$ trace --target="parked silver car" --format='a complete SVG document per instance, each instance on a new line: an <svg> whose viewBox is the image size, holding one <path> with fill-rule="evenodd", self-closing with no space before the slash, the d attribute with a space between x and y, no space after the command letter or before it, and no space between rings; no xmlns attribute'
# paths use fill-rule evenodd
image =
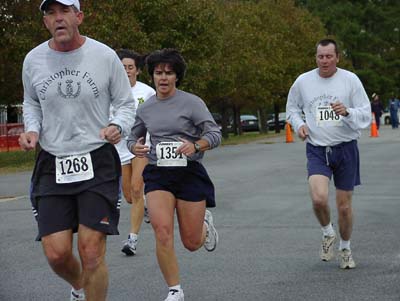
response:
<svg viewBox="0 0 400 301"><path fill-rule="evenodd" d="M286 112L282 112L280 113L279 114L279 127L280 129L284 129L286 124ZM275 118L273 117L267 121L267 124L268 130L274 130L275 128Z"/></svg>

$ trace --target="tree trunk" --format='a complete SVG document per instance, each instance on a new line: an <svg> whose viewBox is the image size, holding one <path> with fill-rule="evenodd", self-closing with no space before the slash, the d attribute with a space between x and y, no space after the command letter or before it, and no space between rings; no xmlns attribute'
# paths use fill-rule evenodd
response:
<svg viewBox="0 0 400 301"><path fill-rule="evenodd" d="M233 120L234 134L237 135L242 135L243 132L240 120L240 107L235 107L234 105L233 110L233 115L234 119Z"/></svg>
<svg viewBox="0 0 400 301"><path fill-rule="evenodd" d="M279 118L279 111L280 113L279 103L275 101L274 104L274 113L275 129L275 133L280 133Z"/></svg>
<svg viewBox="0 0 400 301"><path fill-rule="evenodd" d="M268 131L266 113L265 108L261 108L261 106L257 111L258 117L259 129L260 133L267 133Z"/></svg>
<svg viewBox="0 0 400 301"><path fill-rule="evenodd" d="M221 117L222 136L225 140L226 139L229 137L228 129L229 119L229 112L226 106L222 106L220 111L221 115L222 119Z"/></svg>

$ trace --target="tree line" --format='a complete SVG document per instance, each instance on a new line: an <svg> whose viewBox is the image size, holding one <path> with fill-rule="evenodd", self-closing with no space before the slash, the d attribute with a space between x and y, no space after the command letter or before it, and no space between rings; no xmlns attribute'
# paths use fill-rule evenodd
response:
<svg viewBox="0 0 400 301"><path fill-rule="evenodd" d="M181 88L198 95L204 99L212 111L221 113L225 136L229 117L233 116L238 134L240 131L239 115L244 112L258 113L262 131L266 129L266 114L283 111L288 90L296 77L301 73L315 67L315 45L318 40L327 36L337 38L344 51L341 66L354 69L370 90L378 91L388 86L387 78L398 83L398 73L384 73L388 66L383 66L382 62L395 66L394 60L389 62L389 58L398 59L398 47L393 52L390 47L397 47L399 43L387 43L386 52L379 47L379 43L374 40L375 48L367 41L346 33L351 27L366 21L358 15L351 20L340 8L342 3L348 8L356 2L367 11L372 7L380 10L385 17L390 13L390 1L339 1L329 5L327 0L306 1L284 0L237 1L231 0L152 0L133 1L113 0L104 1L92 0L82 0L81 5L86 18L80 28L81 33L105 43L114 49L129 48L144 54L160 48L172 47L181 51L188 64L187 74ZM21 103L23 98L21 76L22 62L27 52L50 37L42 22L42 16L38 8L41 0L4 0L0 6L0 24L3 37L0 42L0 104ZM364 31L372 40L375 18ZM144 73L141 80L146 82L150 77ZM375 32L377 36L385 29L381 28ZM324 11L324 1L329 14ZM374 62L368 55L374 57Z"/></svg>

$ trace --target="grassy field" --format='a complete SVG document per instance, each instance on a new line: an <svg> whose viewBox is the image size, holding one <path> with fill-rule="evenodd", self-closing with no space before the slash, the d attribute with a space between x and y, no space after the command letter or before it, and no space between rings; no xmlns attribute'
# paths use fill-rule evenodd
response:
<svg viewBox="0 0 400 301"><path fill-rule="evenodd" d="M35 158L35 151L24 152L26 151L11 151L9 152L0 152L0 174L11 173L25 171L29 171L33 169ZM242 135L238 136L230 135L228 139L223 139L222 145L232 145L243 144L265 139L266 138L284 134L283 130L280 134L275 134L274 132L270 132L267 134L261 134L257 132L247 132Z"/></svg>
<svg viewBox="0 0 400 301"><path fill-rule="evenodd" d="M245 132L241 135L240 136L236 136L232 134L229 134L229 138L227 139L223 139L222 144L223 145L233 145L244 144L256 141L283 135L286 134L282 130L278 135L274 132L269 131L268 134L264 134L257 132Z"/></svg>
<svg viewBox="0 0 400 301"><path fill-rule="evenodd" d="M0 152L0 174L32 170L34 163L35 155L35 151L24 152L26 151L11 151L9 152Z"/></svg>

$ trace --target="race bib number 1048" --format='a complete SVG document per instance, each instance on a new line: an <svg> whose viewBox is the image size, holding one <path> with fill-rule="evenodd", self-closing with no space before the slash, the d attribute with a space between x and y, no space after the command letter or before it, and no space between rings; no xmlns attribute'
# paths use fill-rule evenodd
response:
<svg viewBox="0 0 400 301"><path fill-rule="evenodd" d="M94 176L94 174L90 152L85 154L68 156L62 157L56 157L56 183L60 184L78 182L92 179Z"/></svg>
<svg viewBox="0 0 400 301"><path fill-rule="evenodd" d="M316 122L318 126L343 126L341 119L341 116L337 115L334 111L331 106L318 106L316 109Z"/></svg>

